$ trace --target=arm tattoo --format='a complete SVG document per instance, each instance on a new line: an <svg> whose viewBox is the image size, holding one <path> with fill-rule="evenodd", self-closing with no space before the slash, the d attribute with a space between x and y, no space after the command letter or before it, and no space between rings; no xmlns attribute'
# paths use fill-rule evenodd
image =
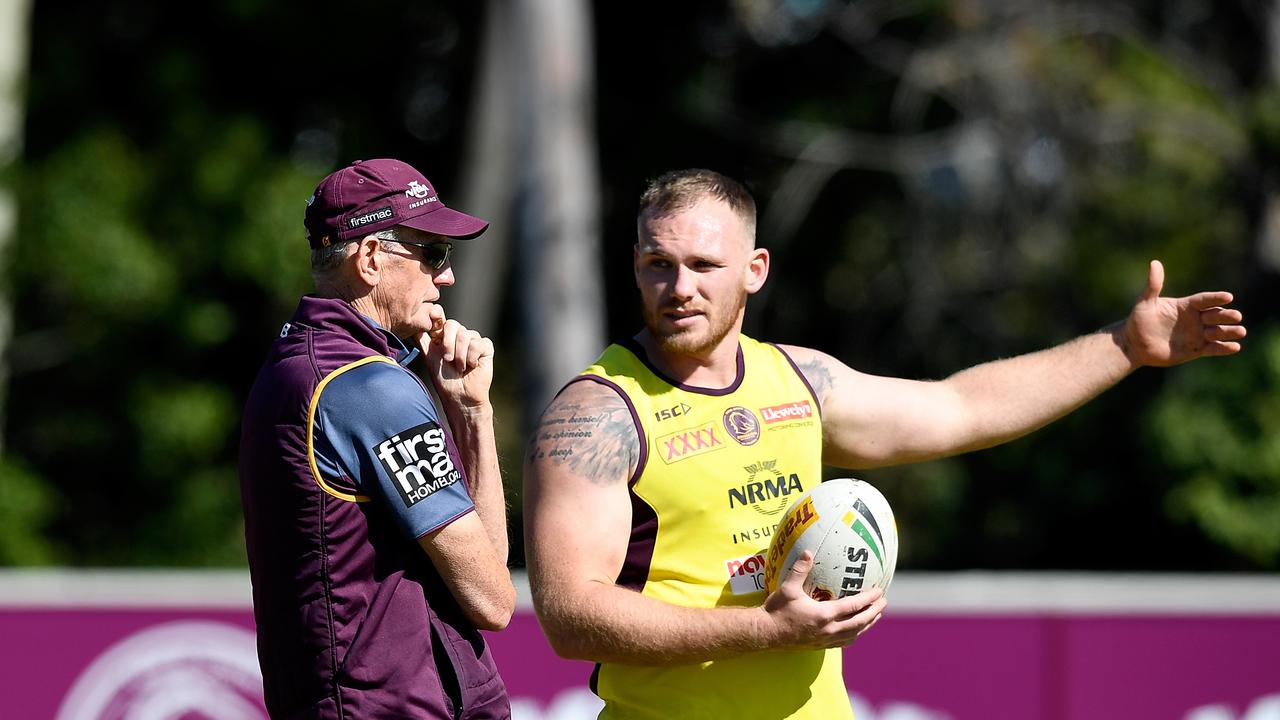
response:
<svg viewBox="0 0 1280 720"><path fill-rule="evenodd" d="M834 378L823 357L819 355L815 355L796 362L797 366L813 390L819 403L827 396L834 386Z"/></svg>
<svg viewBox="0 0 1280 720"><path fill-rule="evenodd" d="M529 445L528 458L530 462L547 462L600 484L607 484L621 479L628 479L639 456L639 440L634 422L624 401L616 396L611 399L605 397L577 398L558 398L552 402L538 423Z"/></svg>

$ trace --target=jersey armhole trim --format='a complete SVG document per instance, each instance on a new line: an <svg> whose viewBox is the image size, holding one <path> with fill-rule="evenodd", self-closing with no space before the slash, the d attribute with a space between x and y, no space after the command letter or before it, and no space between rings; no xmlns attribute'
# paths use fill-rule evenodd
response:
<svg viewBox="0 0 1280 720"><path fill-rule="evenodd" d="M584 374L576 377L566 383L565 387L575 382L584 381L591 381L610 388L616 392L626 405L636 430L639 446L639 456L636 468L628 481L628 486L634 486L646 467L648 456L648 449L646 435L637 411L630 397L619 385L601 376L590 374Z"/></svg>
<svg viewBox="0 0 1280 720"><path fill-rule="evenodd" d="M395 362L382 356L374 355L345 365L333 371L323 378L314 392L309 406L307 430L307 456L309 465L317 485L325 492L339 499L350 502L370 502L369 496L345 492L330 485L325 481L315 461L314 442L315 419L320 397L327 384L345 372L372 362L384 362L398 367Z"/></svg>
<svg viewBox="0 0 1280 720"><path fill-rule="evenodd" d="M822 409L821 401L812 387L807 378L787 352L779 345L775 343L767 343L780 353L783 356L807 389L813 400L818 413L819 419L821 419Z"/></svg>

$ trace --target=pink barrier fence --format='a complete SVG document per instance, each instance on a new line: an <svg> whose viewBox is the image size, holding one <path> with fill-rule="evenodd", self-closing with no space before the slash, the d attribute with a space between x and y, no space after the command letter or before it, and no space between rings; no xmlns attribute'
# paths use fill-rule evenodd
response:
<svg viewBox="0 0 1280 720"><path fill-rule="evenodd" d="M1264 578L1242 587L1199 588L1204 598L1181 603L1134 601L1121 584L1111 583L1112 600L1071 607L968 597L954 591L966 580L915 582L908 577L895 581L890 610L875 629L846 651L846 680L860 720L1074 719L1280 720L1280 579ZM13 591L13 576L0 577L0 718L116 719L137 718L264 718L246 589L233 578L231 593L198 593L184 600L169 593L102 592L100 583L77 595L72 582L61 581L53 597ZM488 637L513 699L515 718L569 720L594 717L600 703L585 689L591 664L557 659L543 639L531 611L521 610L508 630ZM164 576L149 575L144 585L171 587Z"/></svg>

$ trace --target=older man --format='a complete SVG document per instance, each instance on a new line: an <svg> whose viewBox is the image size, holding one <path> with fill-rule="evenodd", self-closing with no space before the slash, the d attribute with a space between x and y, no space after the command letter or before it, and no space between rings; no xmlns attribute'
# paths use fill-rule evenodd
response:
<svg viewBox="0 0 1280 720"><path fill-rule="evenodd" d="M449 260L451 241L475 238L488 223L444 206L429 180L406 163L382 158L355 163L324 178L307 204L305 221L316 293L302 298L292 318L284 324L249 395L243 418L239 468L266 705L273 716L319 718L427 717L496 718L510 715L506 691L478 629L498 630L506 626L514 607L514 591L508 571L505 507L489 403L493 343L444 316L439 289L455 282ZM423 379L408 368L421 355L424 376L433 384L445 417L441 417Z"/></svg>
<svg viewBox="0 0 1280 720"><path fill-rule="evenodd" d="M768 278L769 253L755 246L755 201L739 183L711 171L692 170L671 173L654 181L641 198L633 266L644 315L644 330L611 347L552 401L531 441L524 481L526 545L535 608L552 644L561 655L599 662L592 686L605 701L604 718L851 718L839 651L873 624L886 604L878 589L819 603L802 590L813 557L804 557L770 597L742 571L764 552L788 498L821 482L821 464L860 469L918 461L987 447L1019 437L1069 412L1143 365L1162 366L1238 352L1245 330L1227 292L1206 292L1183 298L1160 297L1164 269L1153 261L1144 293L1125 321L1051 349L976 366L935 383L861 374L818 350L759 342L741 334L745 302Z"/></svg>

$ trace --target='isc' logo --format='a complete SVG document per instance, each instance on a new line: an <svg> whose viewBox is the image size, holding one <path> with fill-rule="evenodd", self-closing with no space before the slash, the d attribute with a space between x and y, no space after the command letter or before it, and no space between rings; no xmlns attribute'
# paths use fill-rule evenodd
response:
<svg viewBox="0 0 1280 720"><path fill-rule="evenodd" d="M683 402L678 405L669 408L656 411L654 413L655 420L659 422L688 414L692 407Z"/></svg>

